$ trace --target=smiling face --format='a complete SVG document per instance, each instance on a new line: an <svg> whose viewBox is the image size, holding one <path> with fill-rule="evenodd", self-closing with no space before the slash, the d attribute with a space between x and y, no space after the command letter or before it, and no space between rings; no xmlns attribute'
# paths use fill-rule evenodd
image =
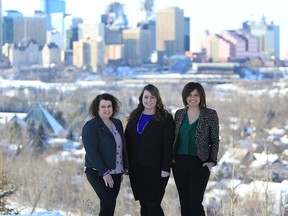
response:
<svg viewBox="0 0 288 216"><path fill-rule="evenodd" d="M157 100L156 97L151 94L148 90L144 90L143 94L142 103L144 107L145 110L148 111L155 111L156 107Z"/></svg>
<svg viewBox="0 0 288 216"><path fill-rule="evenodd" d="M200 95L197 89L195 89L191 92L189 92L191 93L187 96L186 101L189 107L199 107L200 101L201 101L200 99Z"/></svg>
<svg viewBox="0 0 288 216"><path fill-rule="evenodd" d="M99 104L99 108L98 113L100 117L104 120L106 120L110 118L112 116L113 112L112 102L108 100L104 100L102 99Z"/></svg>

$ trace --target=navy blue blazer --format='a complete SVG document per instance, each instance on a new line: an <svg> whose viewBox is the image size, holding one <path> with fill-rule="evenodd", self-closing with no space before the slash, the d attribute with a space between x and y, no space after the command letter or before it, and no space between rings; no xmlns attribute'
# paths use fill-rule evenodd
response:
<svg viewBox="0 0 288 216"><path fill-rule="evenodd" d="M82 141L86 152L85 157L85 167L92 168L96 169L99 173L100 177L101 176L110 169L116 169L116 142L114 136L110 130L99 116L97 116L87 121L84 125L82 129ZM120 135L122 139L123 149L123 163L124 169L128 169L128 162L126 146L125 138L123 128L122 122L118 119L112 117L111 120L115 126Z"/></svg>

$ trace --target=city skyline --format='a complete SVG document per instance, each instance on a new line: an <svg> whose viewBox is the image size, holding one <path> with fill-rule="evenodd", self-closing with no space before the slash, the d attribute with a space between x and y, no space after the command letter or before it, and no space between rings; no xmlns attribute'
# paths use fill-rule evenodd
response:
<svg viewBox="0 0 288 216"><path fill-rule="evenodd" d="M203 37L205 31L207 30L211 33L220 33L225 30L236 29L242 28L242 23L253 16L255 20L260 20L263 15L266 17L267 21L273 21L275 25L280 26L280 57L283 58L287 55L288 47L288 15L284 6L288 4L285 0L276 0L272 1L268 0L255 0L251 1L247 0L237 1L222 0L214 1L208 0L198 1L184 0L180 1L174 0L167 0L163 1L159 0L154 0L155 5L154 10L170 6L176 6L184 10L184 15L190 18L191 25L190 29L191 39L191 51L196 51L200 49L201 43L201 37ZM106 5L115 1L99 0L96 6L93 0L82 0L81 2L83 6L79 8L79 4L78 0L66 0L66 12L74 16L83 18L84 22L92 23L100 20L100 14L104 13ZM40 10L40 0L25 0L25 4L23 0L2 0L2 10L17 10L21 12L26 16L32 16L35 10ZM125 11L130 22L130 26L132 27L136 24L131 21L139 17L140 4L144 2L144 0L119 0L118 2L125 4Z"/></svg>

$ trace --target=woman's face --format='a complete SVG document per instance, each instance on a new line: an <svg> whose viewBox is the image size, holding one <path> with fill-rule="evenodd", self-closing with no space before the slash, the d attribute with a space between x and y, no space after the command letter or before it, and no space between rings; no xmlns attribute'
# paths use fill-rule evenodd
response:
<svg viewBox="0 0 288 216"><path fill-rule="evenodd" d="M155 110L156 104L157 104L157 100L155 96L152 95L149 91L145 90L144 90L143 94L142 103L146 111L147 110Z"/></svg>
<svg viewBox="0 0 288 216"><path fill-rule="evenodd" d="M99 104L99 108L98 113L100 117L104 120L106 120L110 118L112 116L113 112L112 102L108 100L104 100L102 99Z"/></svg>
<svg viewBox="0 0 288 216"><path fill-rule="evenodd" d="M191 92L190 93L186 99L186 101L189 107L199 107L200 101L200 95L197 89L195 89Z"/></svg>

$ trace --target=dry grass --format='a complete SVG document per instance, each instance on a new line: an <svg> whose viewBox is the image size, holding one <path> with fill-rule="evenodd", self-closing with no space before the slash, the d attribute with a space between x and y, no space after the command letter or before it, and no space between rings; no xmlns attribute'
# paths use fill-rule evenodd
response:
<svg viewBox="0 0 288 216"><path fill-rule="evenodd" d="M16 191L10 200L32 208L41 207L48 210L67 212L67 215L77 215L81 216L87 214L96 215L99 210L99 204L96 195L86 179L81 166L77 165L73 162L62 162L55 166L48 164L45 160L46 154L39 157L22 154L15 156L4 155L1 162L9 177ZM221 128L221 144L219 154L219 159L223 154L232 140L236 143L243 138L242 132L247 123L247 119L253 118L257 132L261 132L265 128L277 127L281 128L287 125L287 118L288 96L278 95L273 98L267 93L260 96L252 96L247 93L230 91L221 92L217 89L217 85L205 85L208 106L216 109L220 118ZM132 96L138 98L143 86L122 86L113 85L81 89L63 94L60 99L59 92L41 92L41 98L32 95L28 97L36 98L49 106L50 110L56 109L61 113L67 128L74 131L75 137L79 137L82 126L85 120L90 102L96 95L102 92L110 92L119 98L122 103L122 108L119 116L123 121L125 127L125 118L134 107L129 100ZM228 193L223 195L220 203L211 203L207 204L209 216L236 216L241 215L241 210L245 209L247 215L260 216L268 216L267 203L258 199L256 195L252 199L240 200ZM129 183L129 178L125 175L117 202L115 216L122 216L129 212L132 216L139 215L139 203L134 201ZM177 84L157 84L166 106L182 107L181 94L182 88L185 83L181 82ZM162 204L166 216L180 216L178 196L172 177L167 187ZM5 101L5 107L10 102L10 107L17 107L19 103L23 106L27 106L27 98L21 97L10 100L6 97L1 96ZM258 89L260 80L257 85L243 82L237 85L246 91ZM231 130L230 123L230 116L240 119L240 127L236 130ZM4 137L10 132L7 128L1 126L1 140L5 141ZM235 170L235 176L245 176L243 170ZM258 142L263 133L257 133L253 141ZM270 83L262 83L264 87L269 87ZM19 143L23 142L24 139L18 139ZM271 152L276 150L271 148Z"/></svg>

